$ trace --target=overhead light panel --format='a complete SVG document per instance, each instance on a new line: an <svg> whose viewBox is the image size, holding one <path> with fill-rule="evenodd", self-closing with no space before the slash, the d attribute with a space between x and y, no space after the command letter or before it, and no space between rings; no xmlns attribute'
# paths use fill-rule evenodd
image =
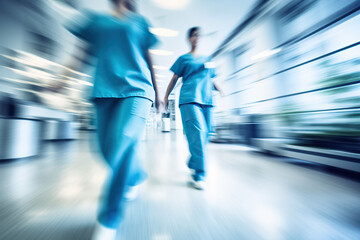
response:
<svg viewBox="0 0 360 240"><path fill-rule="evenodd" d="M151 51L149 52L155 55L166 56L170 56L174 54L173 52L165 50L159 50L152 49L148 50Z"/></svg>
<svg viewBox="0 0 360 240"><path fill-rule="evenodd" d="M78 80L79 83L89 86L93 86L93 83L88 82L83 80Z"/></svg>
<svg viewBox="0 0 360 240"><path fill-rule="evenodd" d="M167 76L160 74L156 74L154 75L158 78L162 78Z"/></svg>
<svg viewBox="0 0 360 240"><path fill-rule="evenodd" d="M269 49L259 53L255 55L251 58L254 61L263 60L268 58L278 53L282 50L281 48L278 48L270 50Z"/></svg>
<svg viewBox="0 0 360 240"><path fill-rule="evenodd" d="M179 32L174 30L163 28L150 28L150 32L158 36L165 37L174 37L178 36Z"/></svg>
<svg viewBox="0 0 360 240"><path fill-rule="evenodd" d="M168 70L169 68L164 66L154 65L153 64L153 68L159 70Z"/></svg>
<svg viewBox="0 0 360 240"><path fill-rule="evenodd" d="M10 78L3 78L6 80L14 82L26 84L38 86L42 87L46 86L43 84L34 82L21 80Z"/></svg>
<svg viewBox="0 0 360 240"><path fill-rule="evenodd" d="M153 0L153 1L157 6L162 8L174 10L178 10L183 9L189 4L190 0Z"/></svg>
<svg viewBox="0 0 360 240"><path fill-rule="evenodd" d="M67 67L51 61L44 58L42 58L33 54L19 50L14 50L17 52L21 54L22 54L23 58L22 58L27 64L27 65L40 67L42 68L46 68L50 66L57 66L65 69L69 71L78 75L87 77L91 77L90 75L79 72Z"/></svg>

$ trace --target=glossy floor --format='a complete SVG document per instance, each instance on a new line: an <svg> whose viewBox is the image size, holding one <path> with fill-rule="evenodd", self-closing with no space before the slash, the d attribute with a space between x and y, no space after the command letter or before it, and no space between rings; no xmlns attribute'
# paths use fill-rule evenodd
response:
<svg viewBox="0 0 360 240"><path fill-rule="evenodd" d="M209 154L207 186L205 191L193 190L188 184L188 171L185 164L188 154L186 142L181 132L175 133L158 133L152 130L148 130L142 145L142 154L150 178L143 184L139 198L133 202L127 203L127 209L124 221L119 230L119 239L136 240L245 240L320 239L352 240L360 239L360 181L330 173L325 168L262 155L246 147L237 145L209 144ZM94 140L94 134L81 134L81 140L68 142L53 142L45 144L41 156L24 160L0 163L0 240L62 240L66 239L83 240L90 239L94 224L98 198L106 173L106 166L102 162Z"/></svg>

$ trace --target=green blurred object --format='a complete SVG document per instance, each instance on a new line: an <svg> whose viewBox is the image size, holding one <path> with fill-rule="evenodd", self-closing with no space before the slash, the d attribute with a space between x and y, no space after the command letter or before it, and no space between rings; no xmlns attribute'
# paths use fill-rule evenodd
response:
<svg viewBox="0 0 360 240"><path fill-rule="evenodd" d="M319 65L325 76L316 85L317 88L331 88L329 89L316 92L322 95L321 99L325 101L327 108L329 105L332 109L325 109L308 111L304 111L302 107L296 105L295 102L287 101L280 106L279 112L273 115L279 122L287 132L284 134L295 140L294 144L304 146L309 146L348 151L360 153L360 72L352 70L357 70L359 59L354 59L331 65L329 60L323 62ZM303 97L308 97L305 93ZM315 101L314 104L320 104ZM323 106L315 106L320 108Z"/></svg>

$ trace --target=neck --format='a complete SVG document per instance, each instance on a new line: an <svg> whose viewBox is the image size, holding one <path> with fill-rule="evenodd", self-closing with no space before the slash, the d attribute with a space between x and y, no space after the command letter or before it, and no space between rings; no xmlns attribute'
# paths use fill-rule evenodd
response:
<svg viewBox="0 0 360 240"><path fill-rule="evenodd" d="M125 14L128 10L125 6L124 4L120 4L115 8L115 12L118 16L121 15Z"/></svg>
<svg viewBox="0 0 360 240"><path fill-rule="evenodd" d="M196 53L196 47L194 46L192 47L191 48L191 53L194 54Z"/></svg>

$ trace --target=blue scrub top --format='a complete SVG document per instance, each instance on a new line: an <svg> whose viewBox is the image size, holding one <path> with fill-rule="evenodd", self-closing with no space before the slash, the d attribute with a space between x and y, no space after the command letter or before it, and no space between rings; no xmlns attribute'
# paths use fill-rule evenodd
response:
<svg viewBox="0 0 360 240"><path fill-rule="evenodd" d="M190 103L195 103L213 106L212 97L213 84L210 78L216 77L215 69L211 68L209 69L205 68L205 63L211 61L210 57L199 56L201 57L196 57L189 53L183 55L179 57L170 69L175 74L182 78L183 84L180 91L179 105Z"/></svg>
<svg viewBox="0 0 360 240"><path fill-rule="evenodd" d="M149 67L146 61L146 56L148 49L157 43L157 39L149 30L149 24L145 18L138 14L129 11L122 19L109 14L103 14L90 12L86 12L77 19L73 19L66 27L72 34L89 43L91 53L98 59L95 68L94 85L92 93L92 98L121 98L137 96L148 98L153 101L155 96L150 73Z"/></svg>

